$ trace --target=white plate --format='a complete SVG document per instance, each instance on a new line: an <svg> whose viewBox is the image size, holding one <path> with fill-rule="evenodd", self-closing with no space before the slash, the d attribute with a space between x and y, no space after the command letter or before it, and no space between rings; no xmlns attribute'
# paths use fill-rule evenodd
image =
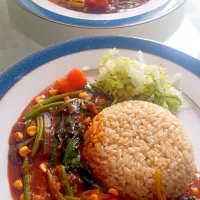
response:
<svg viewBox="0 0 200 200"><path fill-rule="evenodd" d="M74 11L72 10L66 9L46 0L13 0L18 4L26 10L38 16L51 21L63 24L77 27L94 28L109 28L130 26L135 25L154 20L163 16L171 12L176 9L183 4L185 0L151 0L145 4L139 7L132 9L128 10L125 12L114 13L102 14L92 14Z"/></svg>
<svg viewBox="0 0 200 200"><path fill-rule="evenodd" d="M144 58L147 63L162 64L168 71L170 75L177 73L181 73L183 76L180 83L179 89L192 100L189 100L191 107L187 109L182 109L177 115L190 134L190 137L193 143L196 156L197 167L200 168L200 159L199 155L200 149L199 140L200 142L200 136L199 132L200 128L200 114L199 110L200 104L200 78L200 61L176 50L158 43L140 39L134 38L110 36L108 37L104 37L97 37L85 38L57 44L37 52L17 63L0 75L0 117L1 137L0 144L1 148L0 155L1 160L0 171L0 187L2 192L1 195L1 199L6 200L11 200L7 176L8 138L12 127L30 101L35 96L57 79L66 75L69 70L76 67L81 68L85 66L97 67L102 57L108 50L110 48L117 47L120 51L120 55L128 56L133 58L138 50L143 50ZM88 73L89 80L95 77L93 73Z"/></svg>

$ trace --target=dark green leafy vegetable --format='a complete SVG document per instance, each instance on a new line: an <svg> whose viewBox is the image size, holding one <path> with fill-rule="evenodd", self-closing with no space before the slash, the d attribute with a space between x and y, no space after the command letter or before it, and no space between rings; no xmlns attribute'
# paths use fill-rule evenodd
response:
<svg viewBox="0 0 200 200"><path fill-rule="evenodd" d="M85 167L80 169L78 169L78 172L81 178L84 182L84 190L93 189L98 189L102 192L106 193L107 191L107 189L99 185L95 179L94 181L94 178L91 172L87 167L85 164Z"/></svg>
<svg viewBox="0 0 200 200"><path fill-rule="evenodd" d="M196 200L196 197L194 196L190 196L192 197L188 197L188 200Z"/></svg>
<svg viewBox="0 0 200 200"><path fill-rule="evenodd" d="M41 140L42 142L43 136L43 130L44 132L43 127L43 120L42 116L38 116L37 118L36 116L37 131L37 133L33 148L31 154L31 155L33 158L36 154L39 148L40 144Z"/></svg>
<svg viewBox="0 0 200 200"><path fill-rule="evenodd" d="M51 168L53 167L56 162L57 149L56 151L56 149L59 143L57 139L58 138L55 138L52 143L52 151L50 156L48 160L48 167Z"/></svg>
<svg viewBox="0 0 200 200"><path fill-rule="evenodd" d="M84 166L81 162L79 150L78 150L80 143L80 138L79 140L78 135L81 133L79 132L75 133L74 135L69 141L66 147L64 155L63 164L64 164L67 171L73 168L84 168Z"/></svg>
<svg viewBox="0 0 200 200"><path fill-rule="evenodd" d="M196 200L196 197L195 196L191 196L189 197L181 197L177 199L179 200Z"/></svg>
<svg viewBox="0 0 200 200"><path fill-rule="evenodd" d="M65 168L63 165L59 170L59 173L61 180L65 182L65 191L67 195L75 197L74 196L74 195L70 185L68 179Z"/></svg>
<svg viewBox="0 0 200 200"><path fill-rule="evenodd" d="M10 145L9 150L8 156L10 161L15 165L19 166L22 165L23 161L22 157L19 155L18 149L16 145Z"/></svg>
<svg viewBox="0 0 200 200"><path fill-rule="evenodd" d="M29 169L29 164L28 157L25 157L24 160L24 165L23 163L24 171L23 177L24 193L24 200L31 200L31 192L30 177L30 173L28 167Z"/></svg>

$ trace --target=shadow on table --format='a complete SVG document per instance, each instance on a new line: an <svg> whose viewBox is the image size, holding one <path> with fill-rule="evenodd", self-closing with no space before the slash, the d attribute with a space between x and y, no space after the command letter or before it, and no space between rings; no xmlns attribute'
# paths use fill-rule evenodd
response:
<svg viewBox="0 0 200 200"><path fill-rule="evenodd" d="M102 35L119 35L140 37L158 41L163 42L165 41L176 32L180 25L183 20L185 13L185 5L182 5L180 8L166 16L148 23L136 26L118 29L87 29L71 27L58 24L42 19L28 12L21 8L17 5L11 0L7 0L8 11L13 28L22 33L32 40L39 44L43 46L47 46L58 42L75 38L87 36Z"/></svg>

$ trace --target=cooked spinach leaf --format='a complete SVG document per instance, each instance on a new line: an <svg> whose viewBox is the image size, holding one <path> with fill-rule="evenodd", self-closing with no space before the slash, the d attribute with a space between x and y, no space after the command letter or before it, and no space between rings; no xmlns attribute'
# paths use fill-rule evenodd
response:
<svg viewBox="0 0 200 200"><path fill-rule="evenodd" d="M67 171L74 168L84 168L84 166L81 161L80 156L79 150L80 140L78 136L80 135L80 131L77 131L72 138L68 140L65 150L63 161L63 163Z"/></svg>

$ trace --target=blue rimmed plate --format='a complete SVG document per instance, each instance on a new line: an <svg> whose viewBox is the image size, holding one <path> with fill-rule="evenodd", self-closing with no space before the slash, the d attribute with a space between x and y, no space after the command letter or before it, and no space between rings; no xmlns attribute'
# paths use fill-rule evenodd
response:
<svg viewBox="0 0 200 200"><path fill-rule="evenodd" d="M176 9L183 4L186 0L151 0L145 4L139 7L132 9L128 10L125 12L114 13L104 14L92 14L79 12L67 9L59 6L47 0L13 0L23 8L28 11L40 17L50 21L66 25L78 27L93 28L107 28L124 27L136 25L151 21L159 18L163 16L168 14Z"/></svg>
<svg viewBox="0 0 200 200"><path fill-rule="evenodd" d="M107 53L108 49L115 47L119 50L120 55L131 57L135 57L137 51L140 50L143 52L145 62L155 64L162 64L168 71L170 75L181 72L182 76L178 89L182 91L190 106L186 109L182 109L176 114L188 131L194 145L195 154L199 156L200 148L199 142L200 140L200 136L199 132L200 128L200 113L199 109L200 105L200 61L179 51L156 42L135 38L112 36L102 36L100 37L92 37L73 40L60 43L49 47L35 53L27 57L10 67L10 68L0 75L0 117L1 137L0 144L1 148L0 155L1 159L0 172L1 181L0 184L2 193L0 197L4 200L11 200L7 176L8 137L12 126L17 120L24 109L28 104L32 98L38 94L57 79L66 75L68 71L74 68L82 68L86 66L93 68L98 67L103 55ZM96 70L92 70L85 73L88 79L95 79L96 75ZM196 157L197 166L200 168L200 157Z"/></svg>

